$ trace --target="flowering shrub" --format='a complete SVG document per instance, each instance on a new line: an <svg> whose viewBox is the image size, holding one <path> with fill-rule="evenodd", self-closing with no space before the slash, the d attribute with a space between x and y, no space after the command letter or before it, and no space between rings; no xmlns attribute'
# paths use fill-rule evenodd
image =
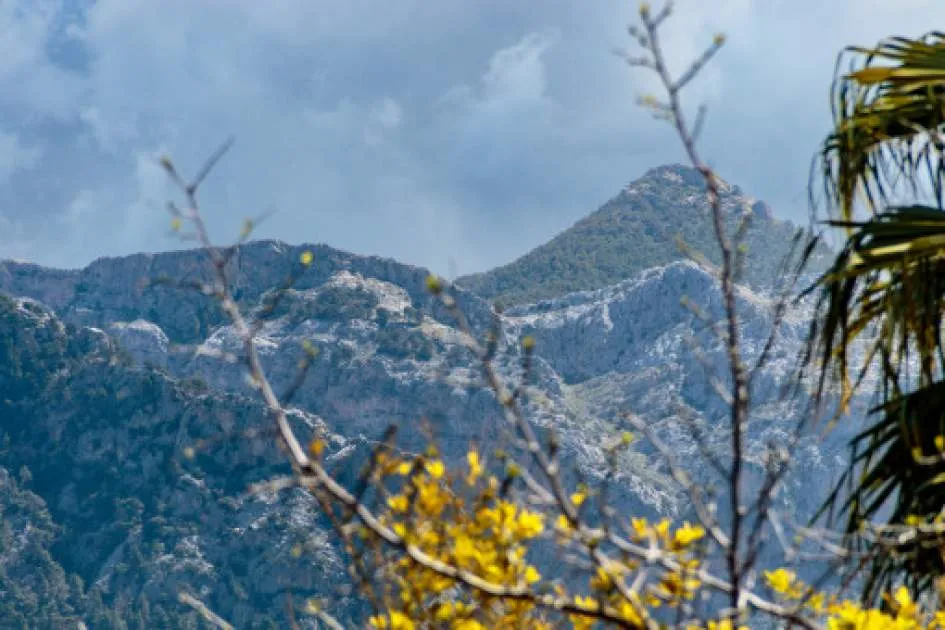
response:
<svg viewBox="0 0 945 630"><path fill-rule="evenodd" d="M810 613L812 617L824 619L829 630L882 630L927 628L932 629L945 628L945 610L925 610L914 602L908 588L900 586L892 593L883 594L885 609L868 608L853 600L841 600L834 595L817 591L799 579L794 572L783 568L765 572L765 580L769 588L787 602L793 602Z"/></svg>
<svg viewBox="0 0 945 630"><path fill-rule="evenodd" d="M721 586L708 570L705 561L717 547L702 525L631 517L621 520L630 546L621 553L604 531L587 526L583 518L573 519L553 502L544 505L529 494L523 473L512 464L501 477L488 471L479 450L469 450L464 464L450 471L433 447L421 457L390 457L385 449L376 456L371 477L380 525L396 535L392 554L374 528L359 527L351 548L363 569L366 556L373 556L371 576L359 576L363 586L369 580L378 611L369 618L370 627L384 629L443 628L467 629L502 628L613 627L646 628L670 625L694 629L723 630L746 626L721 607L707 622L690 617L696 598ZM763 571L763 583L773 597L770 602L757 598L755 607L802 626L835 629L945 629L945 612L921 608L904 585L884 596L881 608L868 608L857 601L814 589L788 568ZM543 540L552 542L566 561L540 569L536 547ZM593 491L582 485L567 498L576 509L586 505ZM320 459L325 445L316 439L309 451ZM574 572L583 577L566 580Z"/></svg>

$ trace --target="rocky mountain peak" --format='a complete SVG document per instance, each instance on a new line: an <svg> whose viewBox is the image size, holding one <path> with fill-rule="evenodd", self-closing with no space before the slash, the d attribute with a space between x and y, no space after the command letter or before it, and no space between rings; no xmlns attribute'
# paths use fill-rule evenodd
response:
<svg viewBox="0 0 945 630"><path fill-rule="evenodd" d="M481 296L508 304L529 303L578 291L601 288L620 282L648 268L664 265L687 256L680 243L688 250L702 255L712 262L718 262L719 255L702 176L694 168L678 164L670 164L653 168L628 185L594 212L578 221L571 227L511 263L483 273L469 275L458 279L460 285ZM743 192L739 186L721 180L721 204L730 234L747 213L751 221L743 242L748 250L743 282L756 289L768 290L783 277L782 263L790 252L800 228L788 221L779 220L767 204ZM829 253L826 247L818 247L809 265L811 271L824 268Z"/></svg>
<svg viewBox="0 0 945 630"><path fill-rule="evenodd" d="M666 184L704 189L704 181L700 173L693 167L679 163L672 163L658 166L650 169L641 177L628 184L625 189L628 190L648 185L666 185ZM728 191L732 188L728 183L720 180L723 191Z"/></svg>

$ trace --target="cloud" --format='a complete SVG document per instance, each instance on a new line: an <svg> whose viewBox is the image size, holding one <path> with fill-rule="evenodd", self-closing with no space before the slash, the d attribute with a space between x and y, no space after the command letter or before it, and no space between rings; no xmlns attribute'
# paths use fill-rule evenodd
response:
<svg viewBox="0 0 945 630"><path fill-rule="evenodd" d="M610 50L632 45L625 26L635 20L636 3L613 0L585 4L551 0L539 7L499 0L385 3L278 0L262 3L251 0L12 0L0 4L0 113L4 122L0 137L0 229L0 252L58 265L82 265L96 257L180 246L166 235L167 217L161 208L172 193L155 162L166 151L185 174L197 171L204 157L232 133L238 141L203 188L201 201L217 239L235 235L244 217L275 209L258 236L324 242L359 252L388 255L446 272L452 258L461 273L507 262L586 215L651 166L683 158L673 132L633 104L640 94L659 91L652 73L626 67ZM721 30L728 44L685 93L688 111L705 102L710 112L701 149L725 178L770 201L779 215L803 218L808 163L829 123L827 92L837 51L846 44L874 42L888 34L917 35L945 18L945 6L932 0L753 1L749 0L681 0L662 37L670 68L680 73Z"/></svg>
<svg viewBox="0 0 945 630"><path fill-rule="evenodd" d="M394 100L386 96L372 108L370 116L372 121L384 129L390 130L397 128L400 124L402 120L402 110L399 104Z"/></svg>
<svg viewBox="0 0 945 630"><path fill-rule="evenodd" d="M17 171L27 170L36 165L42 152L38 146L25 146L18 135L0 129L0 182L4 182Z"/></svg>
<svg viewBox="0 0 945 630"><path fill-rule="evenodd" d="M546 87L546 70L542 57L545 52L553 43L553 36L532 32L513 45L498 51L494 54L482 79L484 102L505 109L523 106L528 107L544 100Z"/></svg>

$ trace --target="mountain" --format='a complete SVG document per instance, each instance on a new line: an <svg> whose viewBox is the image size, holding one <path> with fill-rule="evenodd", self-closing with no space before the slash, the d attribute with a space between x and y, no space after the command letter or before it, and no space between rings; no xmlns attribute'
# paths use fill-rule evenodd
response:
<svg viewBox="0 0 945 630"><path fill-rule="evenodd" d="M266 628L282 615L287 583L301 596L318 592L315 585L336 582L343 570L310 498L299 491L279 502L246 492L250 483L289 470L270 436L258 429L264 411L256 399L211 391L198 380L179 379L157 369L138 365L102 330L66 325L37 301L0 296L0 443L0 505L4 524L0 539L0 628L75 628L80 620L93 628L204 628L195 614L177 603L177 590L186 589L222 607L237 627ZM302 435L324 427L316 416L296 410L292 417ZM297 558L291 550L297 546L307 553ZM336 446L344 442L329 433Z"/></svg>
<svg viewBox="0 0 945 630"><path fill-rule="evenodd" d="M215 359L215 351L239 352L238 339L211 298L168 281L205 281L213 276L206 257L197 250L101 259L80 270L57 270L16 262L0 263L0 320L0 511L0 627L60 628L81 621L91 628L204 627L194 613L177 602L178 590L190 590L239 628L286 627L288 602L299 612L308 596L328 597L334 612L352 626L363 622L364 608L344 589L343 558L314 502L301 491L251 493L249 486L288 471L259 402L240 365ZM337 474L350 484L366 454L390 423L399 426L398 446L411 452L423 449L431 431L448 462L460 463L473 440L487 453L499 448L515 453L515 439L448 313L424 288L428 271L383 258L359 256L324 246L261 241L244 244L229 263L237 300L246 311L258 311L309 250L316 260L268 315L260 334L260 355L277 392L293 381L305 341L320 351L293 403L293 421L304 438L318 432L329 437L329 457ZM690 261L674 261L640 271L612 285L509 308L503 315L498 368L509 379L519 376L521 334L538 340L527 413L541 434L556 432L563 466L572 479L601 480L608 472L605 439L626 429L621 415L630 411L645 419L700 482L712 479L689 429L693 422L721 448L726 442L725 407L715 396L707 373L724 374L725 350L681 300L685 296L717 319L722 304L713 276ZM754 484L760 478L766 444L784 444L807 401L781 391L807 334L808 306L801 304L786 314L771 360L752 382L755 406L747 431ZM641 441L620 458L609 496L619 514L686 516L691 508L652 449ZM777 506L799 518L810 513L843 463L843 440L854 427L823 442L812 436L803 441ZM746 361L758 356L772 321L772 299L748 287L738 288ZM478 332L486 331L492 315L487 300L460 288L456 298ZM317 628L315 620L299 615L300 628ZM538 566L559 561L552 555L536 559Z"/></svg>
<svg viewBox="0 0 945 630"><path fill-rule="evenodd" d="M457 279L458 284L482 297L511 305L557 297L571 292L602 288L624 280L645 269L666 264L685 257L676 242L679 238L691 249L718 264L719 256L702 176L693 168L681 165L665 165L650 170L598 209L549 241L511 263L483 273L469 275ZM748 247L742 282L757 289L769 288L780 275L780 265L789 251L798 226L775 218L767 203L746 195L737 187L723 181L721 200L729 233L733 232L745 211L752 219L743 243ZM810 271L825 270L828 251L820 247L811 261Z"/></svg>

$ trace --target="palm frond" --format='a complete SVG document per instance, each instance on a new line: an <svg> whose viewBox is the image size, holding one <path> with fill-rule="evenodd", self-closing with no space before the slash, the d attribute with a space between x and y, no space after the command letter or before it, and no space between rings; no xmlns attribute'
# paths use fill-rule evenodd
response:
<svg viewBox="0 0 945 630"><path fill-rule="evenodd" d="M945 298L945 211L925 206L911 206L890 209L864 222L841 222L853 230L832 266L815 284L821 291L817 318L820 328L817 336L824 368L830 367L841 382L845 379L854 345L865 333L878 334L887 347L892 367L884 376L899 385L906 358L911 350L919 356L921 382L928 385L945 366L942 343L937 333L941 328Z"/></svg>
<svg viewBox="0 0 945 630"><path fill-rule="evenodd" d="M945 469L945 464L930 465L915 454L931 453L937 436L945 432L945 349L941 335L945 304L945 211L930 206L893 207L862 221L841 220L834 223L851 231L832 267L814 285L820 290L812 354L821 362L820 390L823 394L827 379L840 384L841 407L847 404L855 389L849 374L874 362L881 403L869 413L873 423L851 440L852 456L849 468L824 508L836 509L846 523L846 533L856 535L863 522L882 518L891 523L903 523L909 515L934 515L945 505L945 486L935 481ZM882 556L875 561L867 589L882 588L899 570L919 571L916 577L941 575L944 567L939 563L920 562L904 551L894 557Z"/></svg>
<svg viewBox="0 0 945 630"><path fill-rule="evenodd" d="M847 516L847 533L860 531L862 522L875 522L884 510L889 512L883 520L893 524L907 523L911 517L932 518L945 507L945 460L934 456L939 450L936 438L945 431L945 383L937 382L886 403L875 410L879 418L871 428L853 439L853 465L849 471L851 491L842 508ZM907 540L891 552L874 556L867 582L867 596L873 598L890 587L896 577L908 576L915 580L915 587L921 589L932 584L933 579L945 573L943 557Z"/></svg>
<svg viewBox="0 0 945 630"><path fill-rule="evenodd" d="M889 193L901 182L910 184L912 196L918 196L921 176L925 176L933 188L936 206L942 207L945 200L945 165L942 154L945 147L940 136L945 120L945 33L932 32L919 39L891 38L872 48L850 47L838 57L837 74L831 93L835 129L824 141L819 157L826 198L845 222L853 219L855 202L858 196L863 197L872 212L889 204ZM853 56L849 71L841 72L842 62Z"/></svg>

